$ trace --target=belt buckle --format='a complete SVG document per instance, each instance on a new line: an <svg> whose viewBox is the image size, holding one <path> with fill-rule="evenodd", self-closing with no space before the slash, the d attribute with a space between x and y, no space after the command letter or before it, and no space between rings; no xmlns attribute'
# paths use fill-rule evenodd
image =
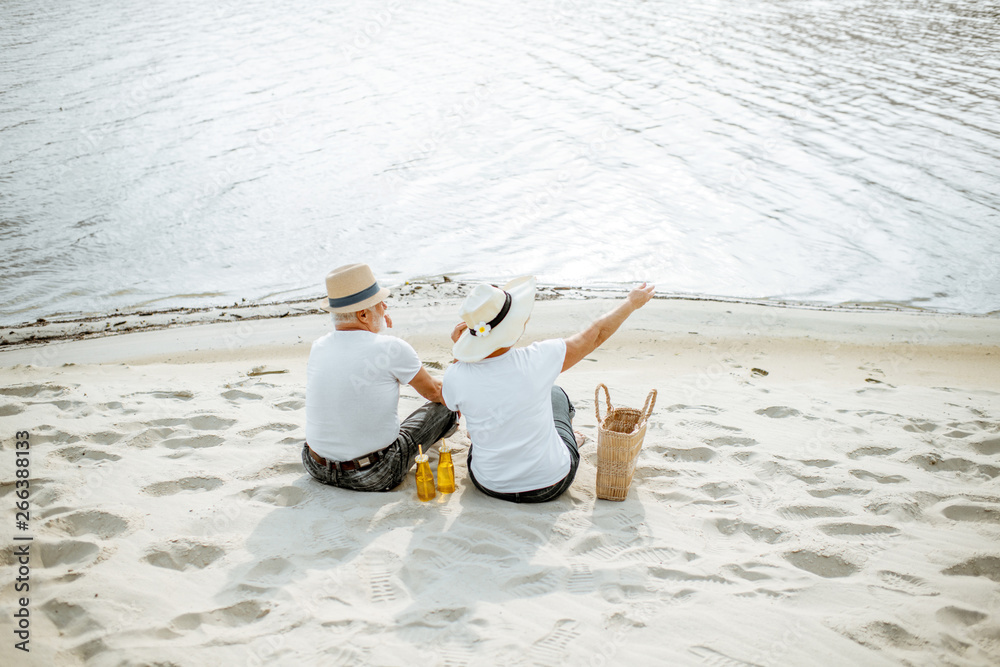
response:
<svg viewBox="0 0 1000 667"><path fill-rule="evenodd" d="M371 461L370 456L366 456L356 460L355 463L358 467L359 470L370 466L372 462Z"/></svg>

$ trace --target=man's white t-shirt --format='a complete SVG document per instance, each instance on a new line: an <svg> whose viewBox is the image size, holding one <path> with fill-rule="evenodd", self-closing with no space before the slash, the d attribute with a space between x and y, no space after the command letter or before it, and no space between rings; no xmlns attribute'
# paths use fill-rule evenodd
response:
<svg viewBox="0 0 1000 667"><path fill-rule="evenodd" d="M422 366L419 357L409 344L396 337L359 330L330 332L313 343L307 365L306 408L306 441L311 449L322 457L335 461L353 460L390 445L399 435L398 401L400 385L410 383Z"/></svg>
<svg viewBox="0 0 1000 667"><path fill-rule="evenodd" d="M564 478L571 471L570 453L555 429L551 401L551 391L565 360L566 348L564 339L552 339L513 349L500 356L473 363L456 362L445 371L442 394L446 407L462 412L472 443L472 471L477 481L486 488L501 493L523 492L551 486Z"/></svg>

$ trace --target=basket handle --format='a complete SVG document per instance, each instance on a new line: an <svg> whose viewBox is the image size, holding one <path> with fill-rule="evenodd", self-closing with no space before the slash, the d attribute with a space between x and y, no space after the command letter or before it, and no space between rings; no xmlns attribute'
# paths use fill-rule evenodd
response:
<svg viewBox="0 0 1000 667"><path fill-rule="evenodd" d="M646 422L651 415L656 401L657 393L657 389L652 389L646 399L642 412L642 417L641 421Z"/></svg>
<svg viewBox="0 0 1000 667"><path fill-rule="evenodd" d="M600 413L600 407L599 392L602 387L604 389L607 406L607 413L610 413L612 409L609 392L607 386L601 382L595 389L595 412L598 427L600 427L602 420Z"/></svg>

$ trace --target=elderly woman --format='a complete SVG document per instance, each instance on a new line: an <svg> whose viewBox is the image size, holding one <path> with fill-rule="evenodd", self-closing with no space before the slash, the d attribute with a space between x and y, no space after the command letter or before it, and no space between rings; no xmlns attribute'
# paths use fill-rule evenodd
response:
<svg viewBox="0 0 1000 667"><path fill-rule="evenodd" d="M515 279L502 288L480 284L466 298L459 313L462 319L453 332L455 363L447 369L443 380L442 397L447 407L464 415L472 443L468 455L468 470L474 485L487 495L513 502L544 502L556 499L573 483L580 457L571 422L575 411L566 392L554 384L559 374L575 365L607 340L633 312L645 305L653 296L654 286L644 284L632 290L621 304L569 338L544 340L522 348L512 348L523 333L534 303L535 279L529 276Z"/></svg>

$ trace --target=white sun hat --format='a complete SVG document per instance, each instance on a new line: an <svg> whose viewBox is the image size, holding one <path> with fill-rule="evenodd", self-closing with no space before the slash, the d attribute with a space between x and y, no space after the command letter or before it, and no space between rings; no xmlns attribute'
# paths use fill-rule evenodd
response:
<svg viewBox="0 0 1000 667"><path fill-rule="evenodd" d="M460 316L468 327L453 347L453 358L465 362L478 362L498 349L514 345L521 336L533 307L537 280L532 276L523 276L509 282L501 288L484 284L478 285L466 298L461 307Z"/></svg>

